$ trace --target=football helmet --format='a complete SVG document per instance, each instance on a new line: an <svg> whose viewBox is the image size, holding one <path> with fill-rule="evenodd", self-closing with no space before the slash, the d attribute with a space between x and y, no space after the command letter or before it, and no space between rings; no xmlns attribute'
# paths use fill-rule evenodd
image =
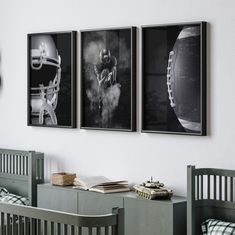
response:
<svg viewBox="0 0 235 235"><path fill-rule="evenodd" d="M110 60L111 55L110 50L106 49L102 49L100 52L100 61L104 63L108 63Z"/></svg>
<svg viewBox="0 0 235 235"><path fill-rule="evenodd" d="M61 78L61 59L53 39L50 35L36 35L31 37L31 49L30 53L31 73L30 95L31 101L31 116L35 123L42 125L42 124L53 125L57 125L57 118L55 112L56 107L57 107L59 87Z"/></svg>

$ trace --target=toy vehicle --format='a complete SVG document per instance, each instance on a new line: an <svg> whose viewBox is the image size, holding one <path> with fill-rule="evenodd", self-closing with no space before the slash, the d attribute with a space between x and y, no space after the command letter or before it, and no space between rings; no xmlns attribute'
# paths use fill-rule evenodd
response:
<svg viewBox="0 0 235 235"><path fill-rule="evenodd" d="M151 180L145 182L140 185L135 185L134 188L138 196L144 198L151 200L158 199L169 199L172 197L173 193L173 191L164 187L164 184L159 182L160 181L153 181L152 177L151 176Z"/></svg>

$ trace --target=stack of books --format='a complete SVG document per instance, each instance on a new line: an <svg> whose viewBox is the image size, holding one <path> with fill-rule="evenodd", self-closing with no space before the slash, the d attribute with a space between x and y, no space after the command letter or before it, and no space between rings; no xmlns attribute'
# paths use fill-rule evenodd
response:
<svg viewBox="0 0 235 235"><path fill-rule="evenodd" d="M75 178L73 188L91 191L102 193L110 193L123 192L130 191L130 189L127 181L113 181L105 177L101 176L96 176L92 177L83 177Z"/></svg>

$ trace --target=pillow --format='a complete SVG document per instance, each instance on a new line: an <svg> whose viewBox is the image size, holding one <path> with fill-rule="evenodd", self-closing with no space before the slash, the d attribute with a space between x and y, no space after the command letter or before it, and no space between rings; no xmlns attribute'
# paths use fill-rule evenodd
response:
<svg viewBox="0 0 235 235"><path fill-rule="evenodd" d="M29 204L29 199L24 197L13 194L8 194L2 197L0 197L0 202L3 202L11 204L25 205L28 206Z"/></svg>
<svg viewBox="0 0 235 235"><path fill-rule="evenodd" d="M202 229L203 235L235 235L235 223L230 222L226 222L218 220L213 219L209 219L202 223Z"/></svg>
<svg viewBox="0 0 235 235"><path fill-rule="evenodd" d="M0 197L2 197L8 194L9 193L7 189L2 187L0 187Z"/></svg>

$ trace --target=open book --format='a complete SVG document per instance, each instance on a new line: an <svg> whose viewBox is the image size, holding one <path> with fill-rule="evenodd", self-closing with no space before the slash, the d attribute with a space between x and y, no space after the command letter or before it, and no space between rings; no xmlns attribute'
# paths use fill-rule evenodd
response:
<svg viewBox="0 0 235 235"><path fill-rule="evenodd" d="M130 189L127 181L112 181L105 177L101 176L95 176L93 177L83 177L75 178L74 183L74 188L92 191L103 193L109 193L122 192L129 191Z"/></svg>

